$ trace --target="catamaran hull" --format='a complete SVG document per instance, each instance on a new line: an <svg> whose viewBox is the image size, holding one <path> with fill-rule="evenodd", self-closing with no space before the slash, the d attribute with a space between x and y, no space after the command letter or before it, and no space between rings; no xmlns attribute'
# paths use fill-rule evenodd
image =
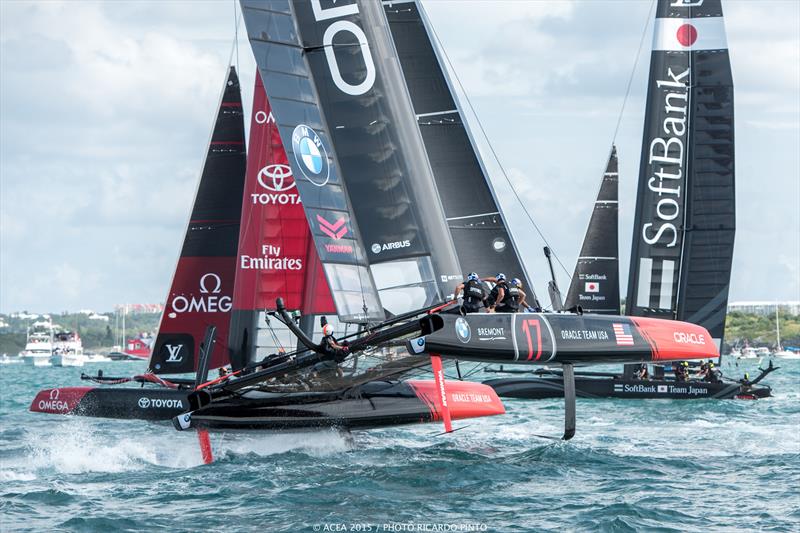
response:
<svg viewBox="0 0 800 533"><path fill-rule="evenodd" d="M106 418L152 420L169 420L188 409L187 397L190 390L141 388L70 387L40 390L31 405L29 411L56 414Z"/></svg>
<svg viewBox="0 0 800 533"><path fill-rule="evenodd" d="M442 419L442 411L434 381L412 381L403 382L372 382L348 392L349 397L331 401L314 401L319 393L296 395L296 403L287 404L286 395L276 394L238 399L234 401L219 401L191 413L181 415L174 420L176 429L279 430L334 427L345 429L364 429L438 421ZM461 419L504 414L505 410L500 399L489 386L471 382L449 382L444 385L451 419Z"/></svg>
<svg viewBox="0 0 800 533"><path fill-rule="evenodd" d="M586 378L575 377L576 395L581 398L672 399L757 399L771 396L771 388L762 386L755 386L746 391L740 383L677 382L673 380L638 380ZM523 377L521 378L501 378L484 381L485 385L492 387L499 396L509 398L533 399L564 398L564 388L563 379L559 377Z"/></svg>
<svg viewBox="0 0 800 533"><path fill-rule="evenodd" d="M575 364L621 363L718 358L719 352L710 335L703 327L684 322L660 319L589 314L579 315L567 313L476 313L463 316L443 311L444 327L425 338L427 351L447 357L486 362L532 364L570 363Z"/></svg>
<svg viewBox="0 0 800 533"><path fill-rule="evenodd" d="M193 427L212 429L271 430L335 427L346 429L363 429L441 420L441 413L433 381L410 381L406 382L372 382L335 396L324 393L265 394L261 397L223 401L193 412L182 429ZM187 411L189 390L138 388L90 387L69 387L57 389L46 389L38 393L30 407L30 411L54 414L109 418L149 420L153 421L174 419ZM450 382L445 385L452 419L497 415L505 412L502 402L491 388L481 384L466 382Z"/></svg>

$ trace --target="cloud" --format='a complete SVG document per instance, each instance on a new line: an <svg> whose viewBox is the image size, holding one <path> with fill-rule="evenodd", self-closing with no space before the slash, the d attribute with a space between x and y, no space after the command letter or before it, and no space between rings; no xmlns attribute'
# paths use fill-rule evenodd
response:
<svg viewBox="0 0 800 533"><path fill-rule="evenodd" d="M163 301L181 241L231 48L233 17L231 2L198 2L189 10L182 1L56 2L0 2L0 309L110 308L118 302ZM650 24L649 2L590 1L475 2L436 0L424 5L514 186L569 272L580 248L645 23ZM800 196L800 100L800 2L765 1L724 3L736 90L738 226L732 297L736 299L776 298L796 288L799 256L797 200ZM620 156L620 217L621 275L625 283L641 140L650 35L648 29L616 140ZM541 242L484 144L482 149L513 232L542 293L548 276L541 252ZM240 34L241 78L247 111L254 73L249 46ZM559 273L563 291L568 274Z"/></svg>

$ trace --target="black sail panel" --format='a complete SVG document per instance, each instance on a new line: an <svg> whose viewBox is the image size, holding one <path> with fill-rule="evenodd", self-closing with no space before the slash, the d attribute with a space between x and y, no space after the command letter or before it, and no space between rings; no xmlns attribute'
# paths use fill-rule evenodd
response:
<svg viewBox="0 0 800 533"><path fill-rule="evenodd" d="M518 277L529 287L528 279L493 193L490 182L448 78L421 6L417 1L397 3L384 1L384 8L416 116L457 253L461 269L464 273L474 271L487 276L503 271L509 278Z"/></svg>
<svg viewBox="0 0 800 533"><path fill-rule="evenodd" d="M319 135L328 157L328 168L338 176L335 186L345 208L340 216L348 218L359 252L359 263L370 266L369 273L384 308L393 314L439 301L452 292L451 279L459 276L459 268L432 175L399 68L381 5L365 1L253 2L245 0L241 2L251 42L290 159L297 167L296 175L309 177L309 159L293 130L301 119L314 118L313 130ZM318 206L317 197L333 183L315 185L301 178L297 186L313 229L318 215L325 218L327 206ZM271 86L288 81L301 84L301 91ZM271 82L277 69L285 80Z"/></svg>
<svg viewBox="0 0 800 533"><path fill-rule="evenodd" d="M616 315L620 314L619 270L618 247L618 162L616 148L612 146L612 151L603 176L600 189L597 197L566 299L565 306L569 308L579 305L587 312Z"/></svg>
<svg viewBox="0 0 800 533"><path fill-rule="evenodd" d="M179 259L175 270L148 367L153 373L174 374L193 371L197 368L199 352L208 326L216 326L216 341L211 354L211 368L219 367L230 363L227 348L231 307L235 278L246 161L241 94L238 76L234 68L230 66L225 84Z"/></svg>
<svg viewBox="0 0 800 533"><path fill-rule="evenodd" d="M720 0L684 2L677 0L659 0L654 35L639 181L627 302L627 314L681 319L704 325L718 340L722 337L735 230L734 187L733 88Z"/></svg>

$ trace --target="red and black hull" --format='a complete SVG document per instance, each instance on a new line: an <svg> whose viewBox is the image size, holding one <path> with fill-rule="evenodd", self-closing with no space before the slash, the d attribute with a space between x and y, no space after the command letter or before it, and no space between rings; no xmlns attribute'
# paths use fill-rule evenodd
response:
<svg viewBox="0 0 800 533"><path fill-rule="evenodd" d="M238 397L216 402L189 414L182 429L193 428L241 430L276 430L324 428L363 429L442 420L433 381L376 381L345 391L332 392L274 393L251 392ZM150 420L170 420L179 416L186 417L189 389L93 387L70 387L42 390L31 404L30 411L58 414L110 418ZM446 386L449 409L454 419L496 415L505 413L501 401L489 386L469 382L448 382Z"/></svg>
<svg viewBox="0 0 800 533"><path fill-rule="evenodd" d="M644 380L617 378L575 377L576 396L582 398L668 399L757 399L771 396L771 388L766 386L752 386L746 387L737 382L723 382L713 383L700 381ZM501 378L484 381L485 385L492 387L499 396L507 398L535 399L564 398L564 383L562 378L557 376L546 377L523 377Z"/></svg>

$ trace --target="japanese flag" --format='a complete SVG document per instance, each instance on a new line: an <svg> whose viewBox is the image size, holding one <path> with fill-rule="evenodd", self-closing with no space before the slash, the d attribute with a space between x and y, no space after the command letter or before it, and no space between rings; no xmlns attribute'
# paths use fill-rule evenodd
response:
<svg viewBox="0 0 800 533"><path fill-rule="evenodd" d="M583 292L590 293L598 293L600 289L599 284L600 283L594 282L586 282L585 285L585 291Z"/></svg>

